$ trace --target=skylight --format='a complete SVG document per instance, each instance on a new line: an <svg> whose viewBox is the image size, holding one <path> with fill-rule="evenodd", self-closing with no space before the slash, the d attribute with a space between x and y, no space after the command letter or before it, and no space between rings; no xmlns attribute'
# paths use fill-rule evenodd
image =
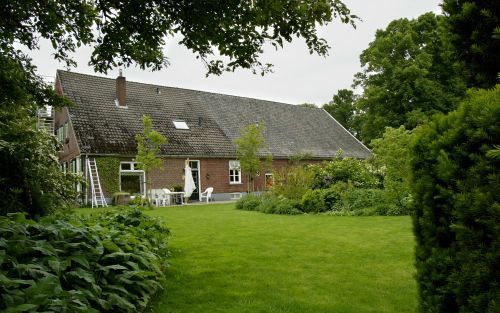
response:
<svg viewBox="0 0 500 313"><path fill-rule="evenodd" d="M173 123L176 129L187 130L189 129L189 127L186 123L185 121L177 120L175 121L173 121Z"/></svg>

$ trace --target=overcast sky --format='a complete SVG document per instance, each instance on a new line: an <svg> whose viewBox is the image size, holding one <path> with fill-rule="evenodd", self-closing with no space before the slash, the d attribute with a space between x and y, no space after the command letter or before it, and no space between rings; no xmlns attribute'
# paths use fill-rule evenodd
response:
<svg viewBox="0 0 500 313"><path fill-rule="evenodd" d="M302 39L284 46L283 50L266 49L261 59L262 63L274 63L274 72L265 76L254 75L248 70L239 70L234 73L225 73L221 76L205 77L206 70L201 61L196 59L194 54L178 44L179 38L173 38L168 41L165 50L171 64L169 67L157 72L143 71L134 67L123 70L127 80L169 86L200 90L296 104L307 102L320 105L329 101L337 90L350 87L354 74L360 70L359 55L373 39L377 29L385 28L391 20L404 17L413 18L430 11L441 13L438 0L344 0L352 13L361 17L363 21L358 22L356 29L339 22L334 22L320 29L320 33L332 47L329 57L310 55ZM56 69L65 67L52 59L50 43L42 42L41 50L30 52L40 74L53 79ZM75 52L74 57L79 66L71 71L89 74L94 74L93 69L87 65L91 51L87 46ZM118 73L118 69L108 72L109 77L116 77Z"/></svg>

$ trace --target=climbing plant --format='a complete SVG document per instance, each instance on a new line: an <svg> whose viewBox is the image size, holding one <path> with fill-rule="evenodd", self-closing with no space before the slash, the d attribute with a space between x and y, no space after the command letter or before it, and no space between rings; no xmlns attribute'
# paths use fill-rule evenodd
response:
<svg viewBox="0 0 500 313"><path fill-rule="evenodd" d="M106 191L110 194L114 194L120 190L120 180L119 182L120 177L119 173L120 161L117 157L96 157L97 166L101 183Z"/></svg>

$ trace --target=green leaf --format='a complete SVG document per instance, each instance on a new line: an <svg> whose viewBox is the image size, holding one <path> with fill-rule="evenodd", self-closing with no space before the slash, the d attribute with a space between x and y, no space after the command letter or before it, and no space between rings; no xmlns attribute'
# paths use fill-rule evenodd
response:
<svg viewBox="0 0 500 313"><path fill-rule="evenodd" d="M33 304L22 304L16 306L7 308L4 312L7 313L15 313L32 311L38 308L38 306Z"/></svg>

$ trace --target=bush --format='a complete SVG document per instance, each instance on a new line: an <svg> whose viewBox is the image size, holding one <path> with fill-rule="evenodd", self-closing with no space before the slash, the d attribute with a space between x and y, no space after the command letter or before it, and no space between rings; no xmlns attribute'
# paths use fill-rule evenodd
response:
<svg viewBox="0 0 500 313"><path fill-rule="evenodd" d="M248 194L236 201L236 209L242 210L253 211L258 211L261 203L261 197L253 194Z"/></svg>
<svg viewBox="0 0 500 313"><path fill-rule="evenodd" d="M498 84L492 91L472 91L457 110L445 116L436 116L431 123L417 131L413 152L412 168L414 180L413 191L415 207L414 222L414 229L417 241L416 253L417 281L419 285L420 309L424 312L498 312L498 303L500 291L499 272L500 248L500 159L489 158L487 153L500 143L500 87Z"/></svg>
<svg viewBox="0 0 500 313"><path fill-rule="evenodd" d="M384 201L384 194L383 190L379 189L368 189L352 188L348 188L342 195L341 205L343 209L351 211L357 211L370 208L384 206L386 205Z"/></svg>
<svg viewBox="0 0 500 313"><path fill-rule="evenodd" d="M302 214L300 202L298 200L286 199L282 199L278 204L275 211L275 214L280 214L293 215Z"/></svg>
<svg viewBox="0 0 500 313"><path fill-rule="evenodd" d="M380 187L381 183L377 173L371 170L371 165L365 161L349 158L342 158L338 157L330 161L319 164L312 165L308 168L312 173L313 177L311 186L315 189L326 189L338 182L351 183L354 187L363 188L375 188Z"/></svg>
<svg viewBox="0 0 500 313"><path fill-rule="evenodd" d="M158 221L142 214L140 210L135 209L118 213L110 212L91 217L64 216L45 218L38 222L26 220L22 214L0 217L0 288L0 311L16 312L139 312L144 310L152 296L159 290L164 279L165 259L168 254L167 245L168 230Z"/></svg>
<svg viewBox="0 0 500 313"><path fill-rule="evenodd" d="M307 170L302 166L288 166L280 171L275 173L274 184L272 190L273 194L279 197L287 198L288 199L301 200L303 195L309 190L311 189L312 183L312 172Z"/></svg>
<svg viewBox="0 0 500 313"><path fill-rule="evenodd" d="M262 200L259 206L259 211L269 214L273 214L277 212L277 207L279 206L280 200L281 199L276 196L271 194L267 194L261 197Z"/></svg>
<svg viewBox="0 0 500 313"><path fill-rule="evenodd" d="M342 198L342 194L349 188L347 183L338 182L327 189L324 189L323 192L325 203L326 208L329 210L336 209L341 207Z"/></svg>
<svg viewBox="0 0 500 313"><path fill-rule="evenodd" d="M327 211L328 208L326 207L324 198L324 194L323 190L309 190L303 195L301 203L302 211L306 213L315 213Z"/></svg>

